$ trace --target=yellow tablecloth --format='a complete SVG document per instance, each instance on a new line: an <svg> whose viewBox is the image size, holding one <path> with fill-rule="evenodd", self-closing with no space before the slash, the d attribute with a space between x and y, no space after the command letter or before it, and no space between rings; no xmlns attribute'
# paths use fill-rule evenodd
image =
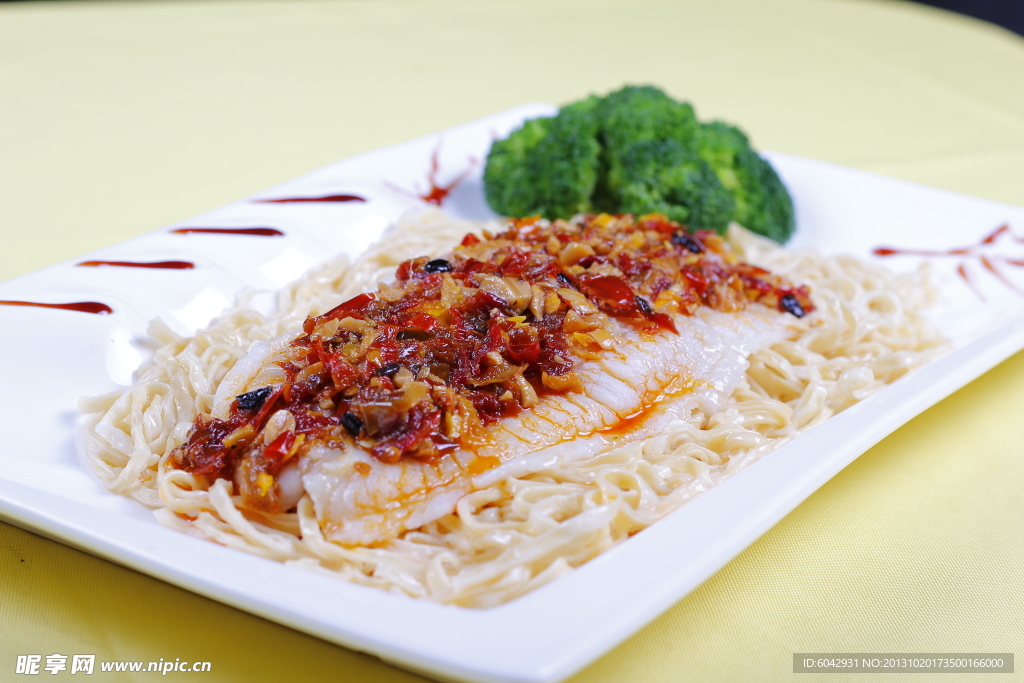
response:
<svg viewBox="0 0 1024 683"><path fill-rule="evenodd" d="M346 156L435 131L529 101L564 102L629 83L654 83L696 104L699 116L739 121L760 147L811 157L1015 204L1024 203L1024 42L1011 34L972 20L901 2L824 0L618 1L395 0L302 2L17 3L0 5L0 276L5 280L213 208ZM793 651L1024 652L1024 355L1019 354L902 428L853 463L703 586L578 676L578 681L820 680L823 676L791 674ZM110 660L209 660L212 680L419 680L379 661L252 616L7 525L0 525L0 679L13 678L16 655L85 652ZM5 386L0 406L17 392Z"/></svg>

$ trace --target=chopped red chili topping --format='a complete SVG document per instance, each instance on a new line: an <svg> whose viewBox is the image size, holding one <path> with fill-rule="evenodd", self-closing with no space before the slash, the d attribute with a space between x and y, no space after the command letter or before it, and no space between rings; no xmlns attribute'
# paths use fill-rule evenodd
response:
<svg viewBox="0 0 1024 683"><path fill-rule="evenodd" d="M536 404L539 394L583 389L572 368L580 359L595 358L616 344L607 322L610 316L651 334L676 332L673 314L691 315L701 306L735 312L754 301L800 316L813 310L808 291L762 269L738 261L718 235L708 231L692 232L660 215L634 217L601 215L551 223L537 218L515 219L498 235L468 236L445 258L422 257L402 262L392 283L381 283L377 292L358 295L322 315L308 318L285 356L275 360L290 378L282 385L254 390L237 398L227 421L200 415L188 440L172 457L173 465L203 475L244 478L256 498L270 496L261 475L275 476L305 440L354 441L382 461L393 463L404 457L432 459L445 449L471 444L481 427Z"/></svg>

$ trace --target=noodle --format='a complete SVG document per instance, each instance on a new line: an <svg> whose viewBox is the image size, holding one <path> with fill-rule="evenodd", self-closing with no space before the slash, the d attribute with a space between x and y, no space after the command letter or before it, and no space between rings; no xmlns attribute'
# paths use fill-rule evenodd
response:
<svg viewBox="0 0 1024 683"><path fill-rule="evenodd" d="M307 316L319 314L388 277L402 260L421 254L440 253L480 225L452 220L437 211L405 217L383 241L352 264L338 258L319 267L277 294L276 313L268 317L253 310L254 292L243 292L237 304L191 338L180 337L158 319L147 330L157 346L152 361L139 370L136 383L123 391L82 401L82 411L90 414L83 444L88 462L105 486L153 508L161 524L220 544L357 583L430 600L481 608L503 603L567 573L802 433L935 357L947 344L919 314L935 296L924 272L899 276L850 256L824 257L810 251L791 253L734 225L727 238L738 257L795 281L810 283L816 311L807 317L799 335L753 353L745 378L722 410L710 415L698 412L666 433L641 442L627 443L582 461L520 477L510 477L462 497L455 512L378 547L345 547L325 540L307 494L292 513L267 514L244 509L227 479L213 482L169 466L170 451L185 441L197 413L211 411L219 382L253 344L298 328Z"/></svg>

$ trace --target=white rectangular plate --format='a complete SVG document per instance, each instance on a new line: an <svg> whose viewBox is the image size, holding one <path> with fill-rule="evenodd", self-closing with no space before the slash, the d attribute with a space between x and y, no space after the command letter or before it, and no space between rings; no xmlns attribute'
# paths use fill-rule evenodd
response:
<svg viewBox="0 0 1024 683"><path fill-rule="evenodd" d="M469 171L443 205L455 218L492 218L483 198L480 170L493 136L506 134L526 117L551 113L550 105L527 105L450 131L346 160L246 200L90 255L81 260L140 261L187 260L197 264L191 271L77 267L73 261L0 285L0 299L58 303L96 300L114 308L110 316L40 308L0 306L3 339L0 372L8 388L0 414L5 447L0 454L0 516L11 522L223 602L431 676L458 680L543 682L562 680L612 648L704 581L861 453L918 413L1024 347L1024 271L1004 259L1024 256L1024 246L1008 231L962 255L932 258L946 300L935 318L957 350L838 415L566 577L498 608L475 610L431 604L344 582L291 568L161 528L141 504L106 491L80 462L75 445L76 404L79 396L99 394L127 384L142 355L136 341L151 318L159 316L183 334L204 325L245 286L277 288L329 253L359 253L404 211L422 206L432 155L439 149L437 181L443 186ZM1024 226L1024 210L774 153L770 158L795 196L799 227L791 248L815 247L827 253L841 251L867 257L878 246L939 250L976 245L999 225ZM285 234L277 237L171 233L173 228L194 227L272 227ZM258 203L259 199L357 194L366 202ZM922 258L893 256L886 262L901 269L914 268ZM963 269L979 292L973 291L957 269Z"/></svg>

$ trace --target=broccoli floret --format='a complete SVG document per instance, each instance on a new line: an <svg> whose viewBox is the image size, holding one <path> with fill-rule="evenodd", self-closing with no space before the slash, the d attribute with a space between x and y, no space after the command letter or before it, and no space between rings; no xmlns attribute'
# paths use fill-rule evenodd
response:
<svg viewBox="0 0 1024 683"><path fill-rule="evenodd" d="M556 117L531 120L505 140L494 143L483 175L488 204L497 212L511 216L542 215L547 218L568 218L580 212L637 213L660 212L692 228L723 231L731 220L782 243L795 230L792 200L771 166L752 149L746 136L738 128L719 122L699 124L689 104L677 102L655 87L628 86L601 98L593 96L562 108Z"/></svg>
<svg viewBox="0 0 1024 683"><path fill-rule="evenodd" d="M559 116L577 116L592 117L597 115L602 99L594 95L592 95L582 100L561 107L559 111Z"/></svg>
<svg viewBox="0 0 1024 683"><path fill-rule="evenodd" d="M598 127L595 111L597 98L591 98L563 108L556 117L529 120L506 139L493 143L484 174L485 195L490 206L500 214L508 216L527 216L539 214L549 219L570 217L575 214L592 210L591 199L598 180L600 146L597 139Z"/></svg>
<svg viewBox="0 0 1024 683"><path fill-rule="evenodd" d="M701 124L697 140L697 153L711 166L720 181L732 194L735 199L735 213L732 219L749 229L783 244L790 237L795 229L794 211L790 196L773 168L750 147L748 137L737 128L721 122Z"/></svg>
<svg viewBox="0 0 1024 683"><path fill-rule="evenodd" d="M676 139L639 141L622 150L621 159L609 169L608 190L617 200L618 211L630 213L661 213L693 229L708 229L722 231L726 228L735 210L735 202L728 190L722 185L709 165Z"/></svg>
<svg viewBox="0 0 1024 683"><path fill-rule="evenodd" d="M792 235L795 230L795 218L792 200L786 188L771 164L759 156L752 149L741 154L737 161L737 174L740 178L741 189L735 193L737 201L737 214L735 220L742 225L779 243L785 243ZM742 212L738 207L743 203Z"/></svg>
<svg viewBox="0 0 1024 683"><path fill-rule="evenodd" d="M627 86L599 100L597 110L601 148L599 176L592 200L595 210L613 213L638 211L668 213L664 209L674 206L670 197L686 195L687 201L670 212L673 217L692 214L691 207L694 200L694 189L681 191L677 188L661 185L662 181L651 166L653 147L635 147L640 143L665 143L672 140L679 144L672 149L690 146L700 128L691 106L674 100L660 90L651 86ZM690 186L692 173L688 166L675 175L675 182ZM627 179L634 192L628 201L620 194L620 188ZM656 208L652 205L645 209L642 196L660 197ZM663 163L669 163L676 153L665 150L659 153ZM644 150L643 159L635 162L631 159L635 148Z"/></svg>
<svg viewBox="0 0 1024 683"><path fill-rule="evenodd" d="M735 171L736 161L741 152L750 149L750 144L746 135L737 128L719 121L699 125L696 148L699 155L712 167L723 184L732 192L741 186Z"/></svg>
<svg viewBox="0 0 1024 683"><path fill-rule="evenodd" d="M644 140L675 140L688 146L698 133L699 126L692 107L688 104L677 102L660 90L651 86L627 86L608 95L599 101L597 111L600 119L602 144L610 155L622 155L629 146Z"/></svg>

